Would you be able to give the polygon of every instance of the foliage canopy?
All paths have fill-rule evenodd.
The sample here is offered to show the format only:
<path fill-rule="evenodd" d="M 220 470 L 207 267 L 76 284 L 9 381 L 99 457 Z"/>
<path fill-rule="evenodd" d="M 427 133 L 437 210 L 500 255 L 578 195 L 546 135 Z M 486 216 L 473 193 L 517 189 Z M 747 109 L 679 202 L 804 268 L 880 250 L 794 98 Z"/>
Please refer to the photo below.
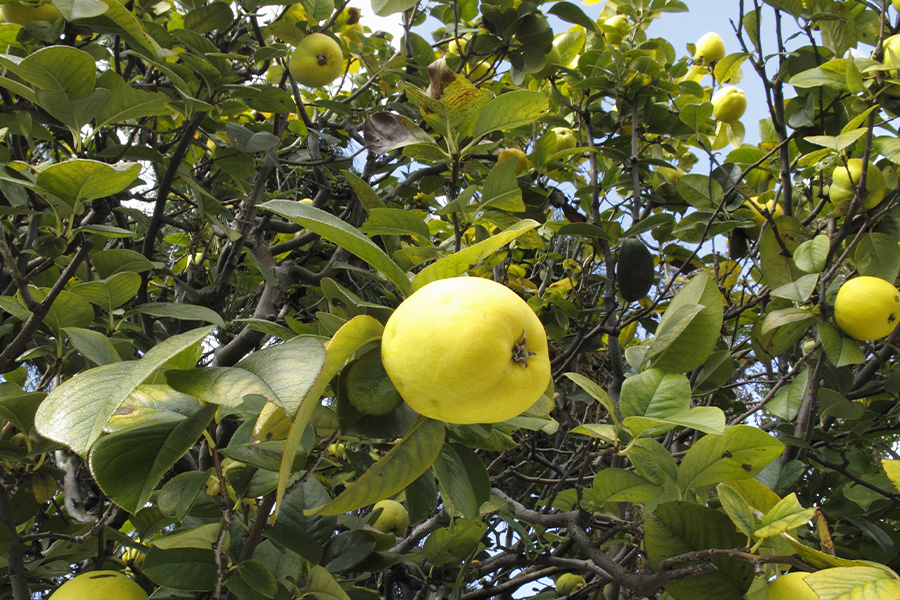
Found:
<path fill-rule="evenodd" d="M 900 457 L 897 453 L 898 333 L 867 343 L 846 336 L 833 322 L 833 299 L 845 279 L 862 274 L 896 282 L 900 268 L 899 188 L 897 9 L 873 0 L 779 0 L 736 2 L 726 55 L 712 64 L 694 63 L 694 51 L 646 34 L 649 24 L 688 7 L 679 0 L 536 1 L 378 0 L 359 8 L 331 1 L 54 0 L 62 19 L 0 24 L 0 522 L 0 595 L 20 600 L 51 592 L 74 573 L 101 568 L 127 572 L 156 598 L 325 599 L 555 597 L 554 579 L 567 572 L 585 578 L 571 598 L 765 599 L 765 580 L 789 570 L 813 572 L 803 580 L 823 599 L 900 597 Z M 501 424 L 453 425 L 419 417 L 396 396 L 378 357 L 383 326 L 398 303 L 428 282 L 459 275 L 493 278 L 523 296 L 549 335 L 554 384 L 527 412 Z M 325 89 L 298 86 L 285 67 L 293 47 L 314 31 L 339 41 L 346 60 L 342 78 Z M 748 102 L 768 108 L 754 145 L 745 141 L 745 123 L 714 120 L 712 94 L 753 78 L 766 92 Z M 400 536 L 375 530 L 373 504 L 388 497 L 404 502 L 411 524 Z M 863 169 L 834 202 L 831 174 L 854 160 Z M 367 10 L 401 20 L 401 38 L 368 28 Z M 884 200 L 870 202 L 869 164 L 883 177 Z M 357 406 L 369 394 L 393 410 L 367 416 Z M 527 160 L 496 158 L 510 147 L 524 150 Z"/>

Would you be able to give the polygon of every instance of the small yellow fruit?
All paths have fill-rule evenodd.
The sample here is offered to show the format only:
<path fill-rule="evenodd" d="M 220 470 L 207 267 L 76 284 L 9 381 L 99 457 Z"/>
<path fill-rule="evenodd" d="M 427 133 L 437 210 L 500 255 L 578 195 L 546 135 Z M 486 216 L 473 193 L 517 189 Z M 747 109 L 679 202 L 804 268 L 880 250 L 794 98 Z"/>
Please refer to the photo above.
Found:
<path fill-rule="evenodd" d="M 829 189 L 829 196 L 838 211 L 843 207 L 845 211 L 856 192 L 856 188 L 861 178 L 863 162 L 860 158 L 850 158 L 845 165 L 840 165 L 833 170 L 832 177 L 832 183 Z M 871 209 L 880 204 L 884 197 L 886 189 L 886 182 L 882 172 L 877 166 L 870 162 L 867 167 L 866 186 L 866 191 L 863 197 L 864 204 L 867 209 Z"/>
<path fill-rule="evenodd" d="M 762 210 L 763 206 L 771 216 L 773 220 L 784 215 L 782 206 L 774 199 L 764 204 L 759 204 L 758 197 L 754 197 L 744 202 L 744 206 L 752 210 L 755 223 L 754 227 L 747 229 L 748 236 L 752 239 L 758 239 L 760 233 L 767 220 Z"/>
<path fill-rule="evenodd" d="M 451 423 L 464 424 L 501 422 L 521 414 L 539 399 L 550 382 L 550 366 L 546 333 L 540 321 L 528 304 L 509 288 L 491 280 L 474 277 L 456 277 L 428 283 L 409 297 L 395 310 L 385 327 L 381 346 L 383 365 L 388 375 L 409 406 L 426 417 Z"/>
<path fill-rule="evenodd" d="M 89 600 L 98 599 L 135 600 L 148 600 L 148 596 L 140 586 L 131 579 L 121 573 L 113 571 L 91 571 L 79 575 L 68 581 L 61 586 L 51 595 L 50 600 Z"/>
<path fill-rule="evenodd" d="M 289 71 L 297 82 L 308 87 L 324 87 L 340 77 L 343 71 L 343 54 L 339 44 L 327 35 L 320 33 L 313 33 L 303 38 L 291 55 L 289 62 Z"/>
<path fill-rule="evenodd" d="M 497 163 L 501 163 L 510 158 L 514 158 L 517 159 L 517 164 L 516 171 L 517 173 L 522 171 L 528 167 L 529 161 L 525 152 L 518 148 L 506 148 L 499 153 Z"/>
<path fill-rule="evenodd" d="M 612 44 L 620 44 L 628 32 L 630 26 L 627 18 L 623 15 L 616 15 L 603 22 L 602 27 L 606 39 Z"/>
<path fill-rule="evenodd" d="M 326 453 L 331 456 L 341 459 L 346 458 L 346 445 L 342 443 L 333 443 L 328 445 L 326 449 Z"/>
<path fill-rule="evenodd" d="M 372 525 L 376 529 L 385 533 L 392 532 L 398 537 L 404 535 L 409 523 L 409 517 L 406 508 L 399 502 L 389 499 L 378 501 L 373 507 L 373 512 L 381 508 L 381 512 Z"/>
<path fill-rule="evenodd" d="M 716 32 L 708 32 L 699 39 L 696 44 L 696 50 L 694 55 L 694 59 L 697 63 L 707 65 L 714 63 L 723 58 L 726 54 L 726 50 L 724 40 Z"/>
<path fill-rule="evenodd" d="M 869 341 L 882 338 L 892 333 L 900 316 L 900 293 L 892 283 L 877 277 L 867 276 L 860 276 L 846 281 L 838 291 L 834 306 L 834 313 L 838 326 L 846 333 L 855 339 Z"/>
<path fill-rule="evenodd" d="M 818 600 L 819 596 L 805 583 L 804 579 L 810 573 L 802 572 L 791 572 L 776 578 L 767 585 L 768 600 Z"/>
<path fill-rule="evenodd" d="M 737 87 L 730 86 L 722 88 L 715 93 L 712 98 L 714 117 L 721 122 L 728 123 L 732 123 L 739 120 L 744 113 L 747 107 L 747 99 L 745 93 Z"/>
<path fill-rule="evenodd" d="M 33 21 L 41 21 L 54 22 L 62 16 L 59 10 L 51 3 L 46 3 L 39 6 L 35 6 L 25 3 L 13 2 L 0 5 L 0 16 L 3 22 L 14 23 L 25 26 Z"/>
<path fill-rule="evenodd" d="M 314 203 L 313 199 L 309 198 L 304 198 L 298 201 L 300 202 L 298 203 L 312 206 Z"/>
<path fill-rule="evenodd" d="M 572 129 L 565 127 L 554 127 L 550 130 L 555 136 L 556 142 L 554 151 L 558 152 L 576 147 L 577 143 L 577 137 Z"/>
<path fill-rule="evenodd" d="M 581 575 L 573 573 L 563 573 L 556 581 L 556 593 L 560 596 L 565 596 L 570 594 L 576 590 L 585 586 L 585 579 Z"/>
<path fill-rule="evenodd" d="M 466 71 L 469 79 L 474 80 L 481 80 L 492 73 L 491 63 L 488 61 L 480 61 L 476 63 L 467 65 Z"/>

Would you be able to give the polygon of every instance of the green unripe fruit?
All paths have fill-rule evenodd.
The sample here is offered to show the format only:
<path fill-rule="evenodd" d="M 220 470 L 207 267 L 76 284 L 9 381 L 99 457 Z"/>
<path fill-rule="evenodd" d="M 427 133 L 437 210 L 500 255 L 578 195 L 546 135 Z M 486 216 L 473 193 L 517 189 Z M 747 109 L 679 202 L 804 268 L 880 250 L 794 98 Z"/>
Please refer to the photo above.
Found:
<path fill-rule="evenodd" d="M 585 585 L 585 580 L 581 575 L 573 573 L 565 573 L 556 580 L 556 591 L 559 596 L 566 596 Z"/>

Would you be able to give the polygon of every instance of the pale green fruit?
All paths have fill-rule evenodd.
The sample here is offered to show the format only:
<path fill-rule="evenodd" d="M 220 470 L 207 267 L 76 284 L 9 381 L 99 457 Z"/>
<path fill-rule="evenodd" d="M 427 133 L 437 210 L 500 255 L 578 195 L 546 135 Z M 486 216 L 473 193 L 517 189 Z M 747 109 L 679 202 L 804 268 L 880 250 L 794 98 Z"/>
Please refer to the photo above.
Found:
<path fill-rule="evenodd" d="M 550 366 L 546 333 L 541 322 L 527 303 L 508 287 L 491 280 L 474 277 L 455 277 L 428 283 L 410 296 L 395 310 L 385 327 L 381 348 L 383 365 L 388 375 L 407 404 L 420 414 L 433 419 L 458 424 L 491 423 L 504 421 L 520 415 L 540 398 L 550 382 Z"/>
<path fill-rule="evenodd" d="M 832 174 L 832 183 L 829 189 L 829 196 L 838 211 L 843 207 L 846 211 L 847 205 L 856 193 L 856 188 L 861 178 L 863 163 L 862 159 L 852 158 L 847 161 L 846 166 L 842 164 L 836 167 Z M 877 166 L 870 162 L 867 167 L 866 190 L 863 201 L 866 208 L 871 209 L 880 204 L 886 193 L 886 182 L 882 172 Z"/>
<path fill-rule="evenodd" d="M 768 600 L 819 600 L 819 596 L 805 583 L 804 578 L 810 573 L 802 572 L 791 572 L 776 578 L 767 585 Z"/>
<path fill-rule="evenodd" d="M 604 21 L 602 29 L 607 40 L 612 44 L 620 44 L 628 32 L 630 26 L 626 16 L 622 15 L 616 15 Z"/>
<path fill-rule="evenodd" d="M 297 82 L 308 87 L 324 87 L 340 77 L 343 71 L 343 54 L 339 44 L 327 35 L 320 33 L 313 33 L 303 38 L 291 55 L 289 62 L 289 71 Z"/>
<path fill-rule="evenodd" d="M 893 284 L 878 277 L 860 276 L 846 281 L 839 290 L 835 300 L 834 313 L 837 324 L 845 333 L 858 340 L 869 341 L 882 338 L 892 333 L 900 316 L 900 294 Z"/>
<path fill-rule="evenodd" d="M 537 79 L 545 79 L 556 73 L 557 65 L 561 60 L 561 55 L 557 47 L 554 44 L 551 49 L 545 57 L 545 66 L 539 71 L 532 76 Z"/>
<path fill-rule="evenodd" d="M 25 26 L 33 21 L 42 21 L 53 22 L 62 17 L 61 14 L 57 8 L 51 3 L 47 3 L 39 6 L 35 6 L 23 3 L 13 2 L 0 5 L 0 16 L 3 22 L 13 23 Z"/>
<path fill-rule="evenodd" d="M 91 571 L 79 575 L 63 584 L 51 595 L 50 600 L 97 600 L 104 599 L 127 600 L 148 600 L 148 596 L 138 584 L 123 574 L 115 571 Z"/>
<path fill-rule="evenodd" d="M 745 93 L 740 88 L 730 86 L 719 89 L 713 96 L 711 101 L 713 105 L 713 114 L 715 118 L 721 122 L 728 123 L 732 123 L 739 120 L 746 110 L 747 105 L 747 101 Z"/>
<path fill-rule="evenodd" d="M 555 152 L 570 149 L 576 147 L 577 143 L 577 137 L 572 129 L 565 127 L 555 127 L 550 130 L 555 136 L 556 141 L 555 148 Z"/>
<path fill-rule="evenodd" d="M 774 199 L 764 204 L 760 204 L 757 197 L 753 197 L 743 203 L 745 207 L 750 208 L 753 212 L 753 217 L 756 224 L 755 226 L 747 230 L 748 236 L 754 240 L 758 239 L 760 233 L 763 226 L 767 221 L 766 217 L 761 209 L 764 206 L 771 216 L 773 220 L 783 215 L 783 207 Z"/>
<path fill-rule="evenodd" d="M 707 32 L 697 41 L 694 59 L 697 63 L 708 65 L 722 59 L 725 55 L 726 51 L 724 40 L 716 32 Z"/>
<path fill-rule="evenodd" d="M 392 532 L 398 537 L 403 535 L 408 527 L 409 521 L 408 513 L 404 506 L 399 502 L 389 499 L 378 501 L 373 507 L 373 511 L 381 509 L 381 513 L 376 519 L 372 526 L 376 529 L 385 533 Z"/>
<path fill-rule="evenodd" d="M 563 573 L 556 581 L 556 591 L 559 596 L 566 596 L 585 585 L 585 580 L 581 575 L 573 573 Z"/>

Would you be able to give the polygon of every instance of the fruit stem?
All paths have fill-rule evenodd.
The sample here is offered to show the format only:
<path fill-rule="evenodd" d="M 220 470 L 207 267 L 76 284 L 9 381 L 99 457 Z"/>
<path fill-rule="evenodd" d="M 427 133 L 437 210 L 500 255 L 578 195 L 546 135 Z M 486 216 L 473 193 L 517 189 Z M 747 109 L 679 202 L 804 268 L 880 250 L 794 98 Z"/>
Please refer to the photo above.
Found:
<path fill-rule="evenodd" d="M 529 351 L 525 349 L 526 341 L 526 337 L 524 330 L 520 341 L 515 343 L 512 350 L 512 358 L 514 362 L 522 363 L 527 369 L 528 365 L 527 358 L 532 355 L 537 354 L 533 351 Z"/>

